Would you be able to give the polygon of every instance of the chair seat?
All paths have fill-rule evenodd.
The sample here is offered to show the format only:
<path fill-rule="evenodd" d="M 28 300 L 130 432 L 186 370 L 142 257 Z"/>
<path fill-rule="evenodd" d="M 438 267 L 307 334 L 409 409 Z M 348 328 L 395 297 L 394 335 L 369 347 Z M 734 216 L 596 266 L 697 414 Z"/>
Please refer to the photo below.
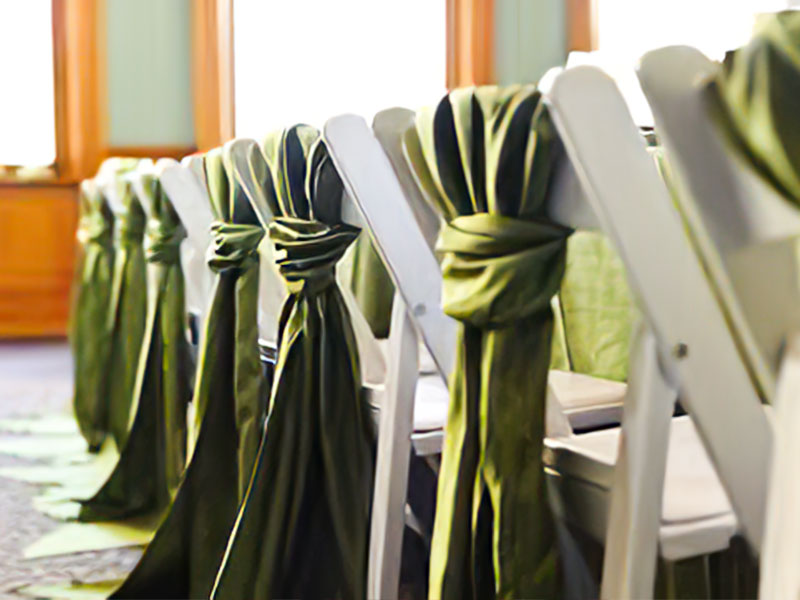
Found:
<path fill-rule="evenodd" d="M 665 478 L 660 539 L 661 553 L 669 561 L 712 552 L 726 548 L 737 529 L 737 522 L 726 494 L 693 424 L 689 416 L 680 416 L 672 420 Z M 600 541 L 604 541 L 613 474 L 618 452 L 620 429 L 619 427 L 562 438 L 546 439 L 544 456 L 556 510 L 566 519 L 572 521 Z"/>
<path fill-rule="evenodd" d="M 555 396 L 573 429 L 589 429 L 619 424 L 621 417 L 626 385 L 622 383 L 564 371 L 551 370 L 549 376 L 549 391 Z M 446 422 L 449 403 L 449 392 L 441 377 L 437 374 L 421 374 L 417 383 L 414 413 L 414 432 L 412 436 L 416 452 L 421 455 L 437 454 L 441 452 L 443 432 Z"/>

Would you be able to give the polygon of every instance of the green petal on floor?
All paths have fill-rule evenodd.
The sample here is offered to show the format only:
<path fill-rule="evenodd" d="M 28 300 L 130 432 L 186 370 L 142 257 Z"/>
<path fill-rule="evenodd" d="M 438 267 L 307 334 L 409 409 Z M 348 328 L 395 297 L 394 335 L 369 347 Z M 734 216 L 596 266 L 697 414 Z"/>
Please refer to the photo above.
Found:
<path fill-rule="evenodd" d="M 52 600 L 70 600 L 75 599 L 86 600 L 105 599 L 122 583 L 121 578 L 103 581 L 85 583 L 74 581 L 66 581 L 58 583 L 25 586 L 15 591 L 18 593 L 33 598 L 48 598 Z"/>
<path fill-rule="evenodd" d="M 67 523 L 54 529 L 23 550 L 23 557 L 28 559 L 123 547 L 144 546 L 151 540 L 162 516 L 151 515 L 125 521 L 102 523 Z"/>
<path fill-rule="evenodd" d="M 19 457 L 32 458 L 65 457 L 67 455 L 88 454 L 88 448 L 84 439 L 78 435 L 51 435 L 44 436 L 8 437 L 0 440 L 0 454 L 6 454 Z"/>
<path fill-rule="evenodd" d="M 75 417 L 67 413 L 56 413 L 30 418 L 8 418 L 0 419 L 0 432 L 5 433 L 47 435 L 55 434 L 70 435 L 80 435 Z"/>
<path fill-rule="evenodd" d="M 98 454 L 90 454 L 88 462 L 79 462 L 75 464 L 50 464 L 17 466 L 0 468 L 0 476 L 29 483 L 61 486 L 72 488 L 93 485 L 96 490 L 113 468 L 118 455 L 116 449 L 112 443 L 105 443 Z M 84 497 L 82 491 L 80 497 Z"/>

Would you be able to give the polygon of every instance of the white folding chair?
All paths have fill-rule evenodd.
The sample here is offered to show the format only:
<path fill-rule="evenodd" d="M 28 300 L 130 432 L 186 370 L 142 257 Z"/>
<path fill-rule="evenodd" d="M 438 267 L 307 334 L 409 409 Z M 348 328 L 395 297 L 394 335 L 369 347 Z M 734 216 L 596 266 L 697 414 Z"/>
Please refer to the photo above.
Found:
<path fill-rule="evenodd" d="M 800 423 L 796 400 L 800 387 L 798 364 L 800 317 L 799 258 L 800 212 L 783 199 L 747 165 L 725 140 L 710 116 L 706 85 L 721 67 L 698 51 L 687 47 L 668 47 L 644 55 L 639 72 L 640 81 L 652 107 L 678 193 L 681 210 L 692 232 L 738 339 L 741 351 L 748 361 L 754 379 L 766 399 L 776 407 L 774 452 L 765 538 L 763 543 L 760 595 L 765 598 L 796 597 L 800 591 L 800 576 L 796 567 L 800 554 L 797 534 L 800 528 L 796 501 L 800 500 L 800 465 L 796 454 L 797 427 Z"/>
<path fill-rule="evenodd" d="M 738 528 L 756 550 L 760 547 L 764 513 L 764 491 L 772 432 L 750 373 L 751 365 L 743 355 L 701 260 L 684 232 L 683 222 L 614 82 L 596 67 L 579 67 L 549 76 L 544 90 L 556 125 L 588 199 L 603 228 L 616 247 L 626 267 L 633 292 L 640 302 L 644 323 L 632 355 L 632 366 L 622 428 L 547 441 L 550 478 L 561 514 L 606 542 L 602 595 L 608 599 L 652 596 L 657 552 L 670 561 L 724 549 Z M 672 418 L 674 401 L 678 395 L 691 416 Z"/>
<path fill-rule="evenodd" d="M 210 299 L 213 282 L 213 275 L 207 264 L 206 253 L 211 241 L 211 225 L 213 219 L 205 183 L 194 170 L 172 159 L 164 158 L 156 162 L 156 170 L 162 185 L 187 232 L 187 239 L 181 246 L 181 256 L 185 282 L 187 311 L 195 317 L 198 324 L 203 324 Z"/>
<path fill-rule="evenodd" d="M 376 115 L 373 132 L 361 117 L 346 115 L 329 120 L 324 132 L 333 158 L 349 193 L 359 206 L 378 250 L 397 288 L 391 329 L 396 345 L 391 351 L 386 395 L 382 406 L 370 544 L 369 595 L 380 598 L 396 596 L 399 576 L 409 455 L 412 442 L 417 452 L 440 453 L 448 396 L 445 386 L 453 367 L 456 338 L 456 322 L 442 312 L 440 299 L 442 276 L 432 248 L 438 229 L 437 219 L 422 198 L 403 154 L 402 136 L 413 123 L 414 113 L 403 109 L 392 109 Z M 569 434 L 571 426 L 584 427 L 617 422 L 626 385 L 571 373 L 551 372 L 548 394 L 548 431 Z M 559 173 L 556 192 L 565 196 L 564 205 L 578 207 L 577 225 L 593 223 L 591 212 L 574 197 L 580 190 L 568 166 Z M 436 379 L 422 377 L 415 383 L 417 335 L 422 340 L 438 368 Z M 443 404 L 436 428 L 425 433 L 417 432 L 416 427 L 421 411 Z"/>

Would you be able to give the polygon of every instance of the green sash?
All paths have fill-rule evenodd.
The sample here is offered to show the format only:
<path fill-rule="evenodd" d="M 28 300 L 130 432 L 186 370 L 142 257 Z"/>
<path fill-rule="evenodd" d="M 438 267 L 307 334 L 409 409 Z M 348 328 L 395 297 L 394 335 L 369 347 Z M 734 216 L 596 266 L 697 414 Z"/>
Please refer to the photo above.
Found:
<path fill-rule="evenodd" d="M 761 17 L 750 42 L 740 49 L 728 54 L 722 69 L 711 85 L 712 108 L 729 138 L 743 153 L 755 169 L 783 195 L 795 205 L 800 206 L 800 128 L 798 122 L 800 111 L 800 11 L 786 11 Z"/>
<path fill-rule="evenodd" d="M 145 175 L 144 188 L 150 199 L 152 213 L 147 225 L 146 258 L 148 262 L 149 290 L 146 328 L 134 396 L 133 419 L 127 442 L 113 471 L 104 485 L 92 499 L 83 502 L 79 518 L 83 520 L 116 519 L 162 509 L 168 504 L 180 481 L 186 456 L 187 437 L 186 426 L 186 407 L 191 398 L 192 360 L 186 334 L 186 316 L 183 274 L 180 259 L 180 244 L 186 236 L 186 231 L 159 182 L 153 175 Z"/>
<path fill-rule="evenodd" d="M 284 305 L 280 321 L 279 351 L 267 425 L 250 489 L 241 510 L 216 584 L 214 599 L 325 598 L 359 599 L 365 596 L 368 534 L 374 463 L 374 432 L 370 412 L 361 394 L 358 355 L 349 315 L 334 277 L 335 265 L 359 231 L 339 221 L 342 186 L 317 131 L 309 126 L 297 126 L 266 138 L 263 156 L 253 155 L 249 167 L 263 183 L 265 206 L 258 206 L 259 213 L 279 215 L 268 225 L 276 259 L 290 294 Z"/>
<path fill-rule="evenodd" d="M 174 501 L 164 521 L 136 567 L 112 598 L 203 598 L 208 597 L 253 466 L 263 429 L 266 393 L 259 355 L 257 317 L 258 295 L 258 247 L 264 232 L 240 185 L 234 180 L 228 152 L 217 148 L 206 155 L 204 162 L 212 208 L 218 220 L 213 226 L 214 242 L 209 251 L 209 264 L 216 274 L 213 299 L 206 319 L 194 396 L 198 429 L 195 447 Z"/>
<path fill-rule="evenodd" d="M 93 451 L 98 449 L 107 433 L 108 369 L 111 339 L 111 333 L 108 327 L 108 311 L 111 294 L 114 251 L 112 245 L 113 216 L 101 191 L 93 182 L 86 182 L 81 186 L 80 201 L 80 214 L 77 235 L 79 247 L 72 292 L 69 331 L 74 364 L 74 410 L 80 431 Z"/>
<path fill-rule="evenodd" d="M 114 236 L 115 253 L 111 303 L 108 315 L 112 336 L 108 375 L 109 402 L 108 409 L 108 427 L 119 449 L 125 448 L 130 424 L 130 416 L 135 388 L 138 362 L 144 334 L 147 304 L 147 290 L 146 267 L 143 245 L 146 218 L 141 205 L 134 193 L 129 182 L 116 182 L 123 191 L 121 200 L 122 211 L 115 215 L 116 225 Z"/>
<path fill-rule="evenodd" d="M 431 556 L 429 593 L 431 598 L 543 598 L 558 595 L 557 556 L 553 519 L 548 504 L 541 456 L 553 317 L 550 301 L 558 291 L 564 271 L 567 238 L 572 231 L 549 220 L 544 209 L 552 171 L 561 148 L 541 96 L 532 86 L 486 87 L 453 90 L 434 110 L 421 111 L 405 138 L 407 155 L 425 191 L 447 222 L 440 234 L 436 249 L 443 255 L 443 310 L 461 322 L 457 355 L 439 481 Z"/>
<path fill-rule="evenodd" d="M 352 261 L 351 286 L 355 298 L 374 335 L 378 338 L 388 338 L 395 289 L 392 281 L 368 234 L 364 232 L 357 239 L 354 246 Z"/>

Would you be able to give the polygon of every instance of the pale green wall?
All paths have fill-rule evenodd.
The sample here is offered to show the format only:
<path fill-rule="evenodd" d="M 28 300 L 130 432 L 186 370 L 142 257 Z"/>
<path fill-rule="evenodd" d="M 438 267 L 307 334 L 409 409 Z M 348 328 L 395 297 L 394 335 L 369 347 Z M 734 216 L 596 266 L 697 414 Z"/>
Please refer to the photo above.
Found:
<path fill-rule="evenodd" d="M 189 145 L 194 144 L 190 67 L 190 0 L 107 0 L 107 44 L 109 127 L 109 142 L 111 146 Z"/>
<path fill-rule="evenodd" d="M 498 83 L 505 84 L 538 81 L 550 67 L 562 65 L 566 58 L 566 17 L 565 0 L 495 0 L 495 71 Z"/>

